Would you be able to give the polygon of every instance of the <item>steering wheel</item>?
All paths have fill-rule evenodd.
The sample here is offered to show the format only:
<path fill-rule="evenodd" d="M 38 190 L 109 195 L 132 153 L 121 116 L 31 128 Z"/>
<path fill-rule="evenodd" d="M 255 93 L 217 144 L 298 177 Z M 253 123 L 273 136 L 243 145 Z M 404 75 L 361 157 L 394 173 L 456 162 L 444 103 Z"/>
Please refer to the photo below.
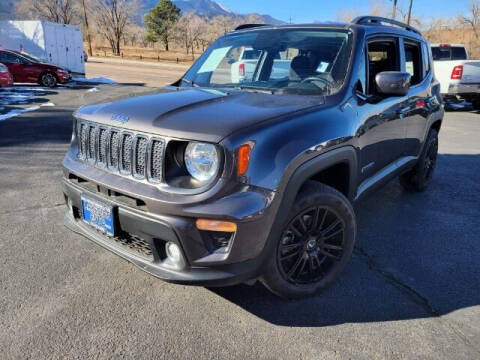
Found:
<path fill-rule="evenodd" d="M 314 82 L 317 81 L 321 82 L 326 85 L 327 90 L 332 85 L 330 81 L 326 79 L 318 77 L 312 76 L 311 76 L 304 79 L 302 79 L 300 83 Z"/>

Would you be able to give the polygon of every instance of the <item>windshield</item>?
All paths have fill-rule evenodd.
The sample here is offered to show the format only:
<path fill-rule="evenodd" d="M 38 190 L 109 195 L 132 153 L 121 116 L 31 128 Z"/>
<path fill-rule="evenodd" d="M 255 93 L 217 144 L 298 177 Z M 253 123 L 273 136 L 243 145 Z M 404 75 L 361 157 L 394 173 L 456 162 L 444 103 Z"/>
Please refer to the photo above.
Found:
<path fill-rule="evenodd" d="M 35 56 L 27 53 L 25 52 L 15 52 L 18 54 L 33 62 L 44 62 L 45 60 L 46 59 L 42 59 Z"/>
<path fill-rule="evenodd" d="M 331 95 L 341 88 L 345 80 L 350 58 L 352 43 L 352 35 L 350 31 L 343 30 L 309 29 L 269 29 L 239 33 L 234 33 L 223 37 L 214 42 L 192 67 L 187 73 L 182 84 L 188 86 L 214 87 L 221 88 L 233 88 L 249 91 L 264 91 L 274 93 L 285 93 Z"/>

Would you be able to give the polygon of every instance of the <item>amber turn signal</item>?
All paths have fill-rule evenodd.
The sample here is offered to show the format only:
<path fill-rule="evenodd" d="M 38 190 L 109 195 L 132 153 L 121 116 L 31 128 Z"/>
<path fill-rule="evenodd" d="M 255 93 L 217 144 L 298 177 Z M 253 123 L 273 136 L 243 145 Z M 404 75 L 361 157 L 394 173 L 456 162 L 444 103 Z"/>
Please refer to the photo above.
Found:
<path fill-rule="evenodd" d="M 248 144 L 244 144 L 239 147 L 238 151 L 238 155 L 237 174 L 239 175 L 243 175 L 245 174 L 247 170 L 249 165 L 250 157 L 251 146 Z"/>
<path fill-rule="evenodd" d="M 236 224 L 232 222 L 214 220 L 202 219 L 197 219 L 196 222 L 196 227 L 200 230 L 212 231 L 227 232 L 236 232 L 237 228 Z"/>

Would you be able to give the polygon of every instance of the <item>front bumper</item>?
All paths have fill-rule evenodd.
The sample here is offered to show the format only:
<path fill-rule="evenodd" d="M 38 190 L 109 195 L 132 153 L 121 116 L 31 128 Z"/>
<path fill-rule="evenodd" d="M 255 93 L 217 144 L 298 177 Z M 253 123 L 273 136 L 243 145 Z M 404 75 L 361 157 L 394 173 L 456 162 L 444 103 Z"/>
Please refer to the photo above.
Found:
<path fill-rule="evenodd" d="M 274 217 L 274 211 L 270 205 L 274 193 L 250 190 L 220 198 L 209 203 L 181 205 L 180 207 L 144 197 L 139 194 L 137 200 L 145 199 L 144 207 L 121 201 L 130 198 L 119 196 L 108 196 L 109 190 L 98 182 L 86 181 L 91 185 L 88 189 L 82 184 L 68 178 L 71 170 L 65 169 L 65 176 L 62 186 L 69 208 L 64 220 L 66 226 L 134 264 L 149 273 L 168 282 L 209 286 L 225 286 L 243 282 L 259 276 L 264 257 L 263 252 Z M 147 243 L 151 251 L 148 257 L 114 238 L 104 235 L 82 221 L 81 200 L 82 195 L 110 205 L 115 208 L 117 232 L 127 233 Z M 195 219 L 200 218 L 236 220 L 237 230 L 232 240 L 228 252 L 217 252 L 205 243 L 205 235 L 195 227 Z M 166 256 L 164 251 L 166 242 L 175 242 L 182 251 L 182 262 L 173 264 Z M 90 175 L 94 177 L 98 169 L 89 168 Z M 163 207 L 163 213 L 151 212 L 149 208 L 158 210 Z M 114 177 L 114 174 L 103 174 L 108 177 Z M 242 204 L 235 207 L 235 202 Z"/>
<path fill-rule="evenodd" d="M 59 82 L 62 83 L 66 83 L 70 81 L 71 81 L 72 77 L 73 76 L 69 73 L 58 73 L 57 71 L 57 77 Z"/>

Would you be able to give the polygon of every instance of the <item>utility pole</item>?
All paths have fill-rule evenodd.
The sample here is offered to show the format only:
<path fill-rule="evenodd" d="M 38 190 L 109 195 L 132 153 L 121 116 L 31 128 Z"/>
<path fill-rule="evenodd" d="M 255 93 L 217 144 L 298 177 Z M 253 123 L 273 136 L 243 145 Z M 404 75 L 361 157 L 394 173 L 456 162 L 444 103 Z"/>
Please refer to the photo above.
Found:
<path fill-rule="evenodd" d="M 83 9 L 84 13 L 84 18 L 85 26 L 87 34 L 87 40 L 89 48 L 88 50 L 89 54 L 89 56 L 92 56 L 93 54 L 91 42 L 91 38 L 89 30 L 89 26 L 88 22 L 87 13 L 86 9 L 85 0 L 82 0 Z"/>
<path fill-rule="evenodd" d="M 393 6 L 392 17 L 395 21 L 396 16 L 396 12 L 397 4 L 398 0 L 393 0 Z"/>
<path fill-rule="evenodd" d="M 411 19 L 411 14 L 412 10 L 413 0 L 410 0 L 409 9 L 408 13 L 407 24 L 410 25 Z"/>

